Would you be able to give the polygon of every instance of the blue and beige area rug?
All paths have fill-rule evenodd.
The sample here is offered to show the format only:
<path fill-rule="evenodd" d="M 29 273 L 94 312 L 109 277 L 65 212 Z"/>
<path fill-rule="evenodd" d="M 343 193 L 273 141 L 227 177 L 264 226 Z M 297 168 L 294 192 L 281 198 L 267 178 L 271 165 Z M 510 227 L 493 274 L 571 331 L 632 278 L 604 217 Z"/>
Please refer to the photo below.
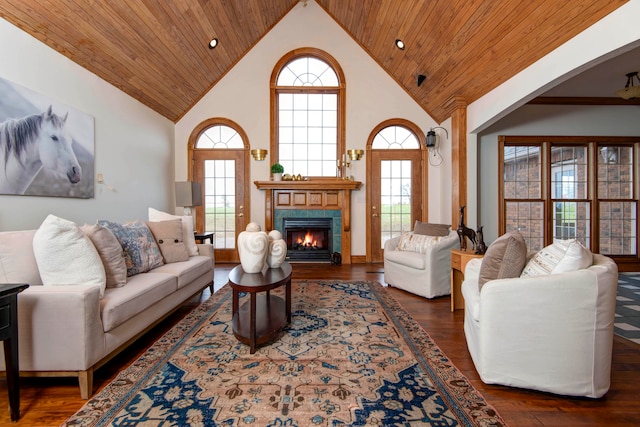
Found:
<path fill-rule="evenodd" d="M 380 284 L 365 282 L 313 281 L 293 281 L 292 322 L 277 339 L 250 354 L 249 347 L 236 341 L 231 328 L 231 290 L 225 286 L 181 321 L 66 422 L 65 426 L 233 426 L 270 427 L 343 426 L 503 426 L 504 421 L 448 359 L 427 334 Z"/>

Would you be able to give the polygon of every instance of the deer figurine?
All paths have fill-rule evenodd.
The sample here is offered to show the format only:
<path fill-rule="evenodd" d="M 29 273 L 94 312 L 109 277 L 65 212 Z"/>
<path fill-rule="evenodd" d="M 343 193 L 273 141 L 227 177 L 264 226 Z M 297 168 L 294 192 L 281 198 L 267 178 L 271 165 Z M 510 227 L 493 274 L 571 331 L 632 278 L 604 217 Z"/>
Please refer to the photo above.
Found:
<path fill-rule="evenodd" d="M 475 254 L 479 254 L 482 255 L 486 253 L 487 247 L 483 239 L 483 226 L 479 226 L 476 232 L 476 242 L 477 240 Z"/>
<path fill-rule="evenodd" d="M 460 247 L 463 251 L 467 249 L 467 245 L 466 238 L 469 238 L 472 244 L 472 249 L 476 249 L 476 234 L 474 230 L 465 226 L 464 221 L 464 212 L 465 206 L 462 206 L 459 210 L 460 214 L 457 231 L 459 237 L 460 243 Z"/>

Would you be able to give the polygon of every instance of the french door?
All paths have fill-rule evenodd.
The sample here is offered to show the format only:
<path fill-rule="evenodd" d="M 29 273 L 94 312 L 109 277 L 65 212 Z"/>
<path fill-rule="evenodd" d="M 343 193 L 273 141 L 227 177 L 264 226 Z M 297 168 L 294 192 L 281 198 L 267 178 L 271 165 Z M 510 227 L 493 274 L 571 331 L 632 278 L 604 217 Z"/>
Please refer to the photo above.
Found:
<path fill-rule="evenodd" d="M 369 214 L 370 218 L 369 250 L 371 262 L 383 262 L 383 244 L 391 238 L 412 230 L 415 220 L 422 218 L 422 196 L 423 192 L 421 159 L 422 155 L 420 149 L 371 149 L 370 204 Z"/>
<path fill-rule="evenodd" d="M 245 178 L 246 162 L 245 149 L 213 149 L 211 150 L 195 150 L 193 158 L 193 180 L 203 184 L 203 206 L 196 207 L 196 230 L 215 233 L 214 248 L 216 262 L 239 262 L 239 258 L 236 244 L 239 233 L 245 229 L 250 211 L 248 203 L 248 191 L 246 184 L 249 180 Z"/>

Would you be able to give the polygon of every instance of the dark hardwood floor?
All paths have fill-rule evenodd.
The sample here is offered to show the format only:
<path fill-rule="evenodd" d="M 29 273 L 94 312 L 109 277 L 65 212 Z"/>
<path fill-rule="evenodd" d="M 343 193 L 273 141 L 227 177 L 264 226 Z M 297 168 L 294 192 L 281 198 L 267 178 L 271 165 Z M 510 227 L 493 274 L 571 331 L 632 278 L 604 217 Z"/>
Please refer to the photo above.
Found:
<path fill-rule="evenodd" d="M 601 399 L 574 398 L 558 396 L 539 392 L 484 384 L 480 381 L 467 350 L 463 329 L 463 311 L 450 312 L 450 301 L 449 296 L 428 300 L 397 289 L 389 288 L 393 295 L 402 305 L 424 328 L 460 371 L 467 376 L 473 385 L 512 427 L 545 426 L 608 426 L 640 426 L 640 345 L 619 337 L 614 337 L 611 390 Z M 0 377 L 0 426 L 58 426 L 81 407 L 85 401 L 80 398 L 77 380 L 69 378 L 21 378 L 21 419 L 16 423 L 10 423 L 6 380 Z M 207 289 L 202 296 L 195 298 L 95 373 L 94 386 L 96 392 L 110 382 L 120 370 L 132 362 L 151 344 L 204 298 L 211 296 Z M 333 266 L 326 264 L 293 264 L 293 279 L 326 279 L 383 281 L 383 268 L 381 264 L 364 264 Z M 216 290 L 226 283 L 228 272 L 234 265 L 216 265 L 215 284 Z"/>

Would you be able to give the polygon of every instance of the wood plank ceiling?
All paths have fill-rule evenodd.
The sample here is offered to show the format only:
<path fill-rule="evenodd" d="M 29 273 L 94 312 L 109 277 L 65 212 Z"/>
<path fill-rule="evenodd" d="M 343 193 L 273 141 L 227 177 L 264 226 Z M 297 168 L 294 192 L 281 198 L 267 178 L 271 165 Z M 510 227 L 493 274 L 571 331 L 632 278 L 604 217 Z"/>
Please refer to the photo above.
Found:
<path fill-rule="evenodd" d="M 0 16 L 171 120 L 176 122 L 211 88 L 272 28 L 297 4 L 299 0 L 178 0 L 174 1 L 138 0 L 89 1 L 85 0 L 1 0 Z M 439 123 L 449 117 L 448 102 L 454 95 L 471 103 L 628 1 L 626 0 L 571 0 L 315 0 L 323 9 Z M 208 49 L 207 43 L 214 36 L 222 41 L 215 50 Z M 393 45 L 396 38 L 402 39 L 407 46 L 402 52 Z M 425 81 L 419 88 L 416 81 L 418 73 L 427 76 Z"/>

